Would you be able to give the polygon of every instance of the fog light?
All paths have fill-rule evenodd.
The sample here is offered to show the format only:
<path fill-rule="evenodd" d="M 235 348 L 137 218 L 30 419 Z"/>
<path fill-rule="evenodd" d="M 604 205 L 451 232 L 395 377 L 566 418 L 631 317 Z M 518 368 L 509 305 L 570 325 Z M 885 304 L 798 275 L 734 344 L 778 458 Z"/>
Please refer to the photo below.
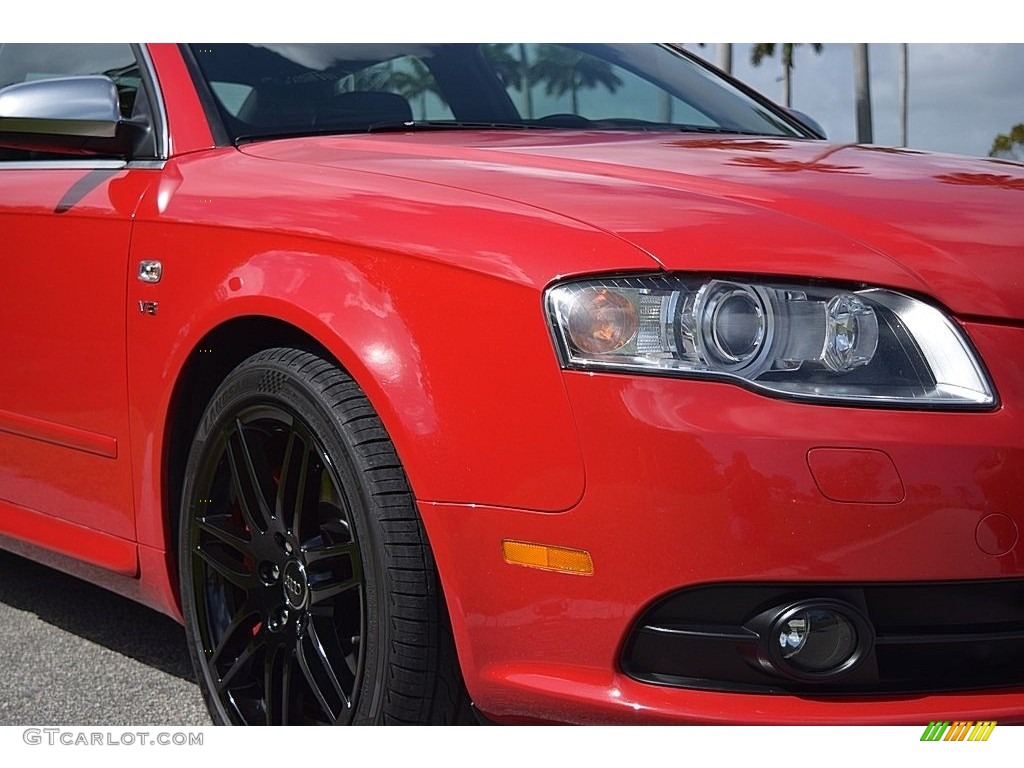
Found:
<path fill-rule="evenodd" d="M 796 668 L 812 673 L 827 672 L 840 667 L 853 655 L 857 647 L 857 634 L 854 625 L 839 613 L 822 610 L 807 610 L 799 613 L 781 622 L 778 631 L 778 637 L 782 658 Z"/>
<path fill-rule="evenodd" d="M 853 607 L 838 601 L 808 601 L 788 606 L 775 612 L 766 634 L 762 636 L 767 644 L 768 664 L 776 670 L 802 679 L 823 679 L 844 674 L 859 664 L 866 654 L 873 640 L 873 634 L 868 623 Z"/>

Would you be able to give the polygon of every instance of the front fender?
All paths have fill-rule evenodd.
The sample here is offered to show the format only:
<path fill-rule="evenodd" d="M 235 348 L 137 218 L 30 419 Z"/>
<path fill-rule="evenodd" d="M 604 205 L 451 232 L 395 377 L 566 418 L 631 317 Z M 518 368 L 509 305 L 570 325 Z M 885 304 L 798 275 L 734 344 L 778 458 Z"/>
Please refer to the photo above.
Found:
<path fill-rule="evenodd" d="M 164 272 L 159 284 L 130 280 L 128 299 L 129 373 L 140 543 L 169 550 L 161 506 L 161 449 L 170 422 L 175 384 L 191 356 L 219 353 L 201 348 L 202 340 L 222 324 L 244 317 L 268 317 L 290 325 L 327 349 L 363 388 L 390 433 L 419 501 L 477 504 L 552 512 L 568 509 L 582 497 L 585 479 L 574 423 L 541 305 L 546 259 L 553 264 L 560 252 L 577 247 L 579 263 L 623 260 L 623 251 L 636 266 L 652 264 L 644 255 L 616 239 L 578 225 L 568 228 L 523 206 L 477 202 L 477 208 L 437 204 L 438 187 L 405 185 L 400 199 L 383 192 L 392 182 L 356 177 L 365 186 L 380 185 L 379 196 L 330 185 L 279 183 L 265 169 L 284 164 L 248 159 L 231 149 L 171 161 L 143 205 L 133 233 L 133 264 L 143 259 L 161 260 Z M 346 234 L 328 231 L 331 211 L 346 206 Z M 489 252 L 467 249 L 469 221 L 475 238 L 488 244 Z M 278 190 L 266 199 L 255 200 L 252 189 Z M 368 199 L 356 215 L 351 202 Z M 398 241 L 393 233 L 413 233 Z M 598 244 L 609 246 L 599 257 Z"/>

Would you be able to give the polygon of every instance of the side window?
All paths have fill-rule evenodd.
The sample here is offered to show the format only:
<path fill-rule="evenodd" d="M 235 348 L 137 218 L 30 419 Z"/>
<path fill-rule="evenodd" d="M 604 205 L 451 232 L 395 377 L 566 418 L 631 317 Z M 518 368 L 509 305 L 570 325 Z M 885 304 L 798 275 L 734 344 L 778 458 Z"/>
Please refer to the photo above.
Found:
<path fill-rule="evenodd" d="M 18 44 L 2 43 L 0 47 L 0 87 L 35 80 L 78 75 L 105 75 L 111 78 L 117 87 L 121 112 L 124 118 L 139 118 L 149 114 L 139 66 L 130 44 Z M 0 149 L 0 159 L 36 159 L 47 156 L 21 150 Z"/>
<path fill-rule="evenodd" d="M 677 98 L 655 83 L 642 78 L 625 68 L 576 48 L 551 44 L 486 44 L 482 51 L 524 119 L 531 120 L 553 115 L 577 115 L 594 121 L 619 119 L 626 115 L 632 120 L 665 123 L 715 126 L 714 120 L 690 104 Z"/>

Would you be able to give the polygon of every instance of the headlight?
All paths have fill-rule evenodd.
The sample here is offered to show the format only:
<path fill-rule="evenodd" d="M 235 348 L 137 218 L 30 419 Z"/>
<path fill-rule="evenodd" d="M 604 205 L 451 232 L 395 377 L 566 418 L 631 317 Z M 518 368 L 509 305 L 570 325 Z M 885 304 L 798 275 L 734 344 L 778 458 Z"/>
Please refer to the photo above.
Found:
<path fill-rule="evenodd" d="M 910 407 L 987 408 L 995 404 L 995 394 L 971 347 L 959 328 L 941 310 L 917 299 L 885 289 L 846 290 L 836 287 L 772 283 L 724 278 L 641 276 L 570 281 L 547 290 L 546 305 L 563 366 L 571 369 L 642 372 L 693 377 L 723 378 L 774 394 L 798 398 Z"/>

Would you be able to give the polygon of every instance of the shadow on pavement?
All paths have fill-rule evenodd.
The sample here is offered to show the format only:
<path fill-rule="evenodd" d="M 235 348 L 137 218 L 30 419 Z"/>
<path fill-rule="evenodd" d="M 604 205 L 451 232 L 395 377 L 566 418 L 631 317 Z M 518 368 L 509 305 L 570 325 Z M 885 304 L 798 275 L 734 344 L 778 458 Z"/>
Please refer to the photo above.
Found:
<path fill-rule="evenodd" d="M 0 602 L 12 608 L 35 615 L 42 621 L 166 673 L 185 680 L 194 681 L 183 628 L 171 619 L 148 608 L 57 570 L 46 567 L 5 551 L 0 551 Z"/>

